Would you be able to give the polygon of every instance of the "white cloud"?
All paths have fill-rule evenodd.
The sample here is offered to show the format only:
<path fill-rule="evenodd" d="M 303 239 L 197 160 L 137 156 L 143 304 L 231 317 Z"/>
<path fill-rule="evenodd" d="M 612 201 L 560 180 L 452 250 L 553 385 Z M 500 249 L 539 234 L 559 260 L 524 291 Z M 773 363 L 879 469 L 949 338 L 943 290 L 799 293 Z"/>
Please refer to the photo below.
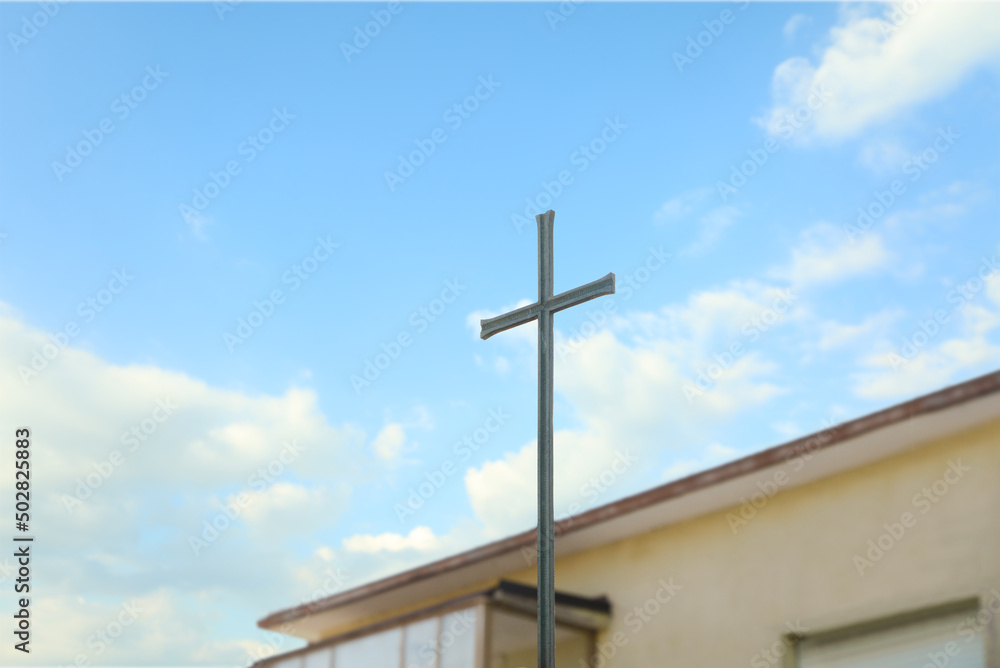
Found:
<path fill-rule="evenodd" d="M 981 202 L 990 198 L 992 193 L 990 188 L 981 183 L 960 180 L 956 180 L 942 187 L 925 191 L 920 194 L 918 200 L 920 204 L 936 203 L 946 199 L 961 198 L 962 201 Z"/>
<path fill-rule="evenodd" d="M 1000 347 L 993 344 L 983 338 L 977 338 L 972 340 L 952 339 L 923 352 L 895 369 L 887 354 L 869 357 L 865 361 L 867 370 L 853 374 L 855 381 L 854 391 L 857 396 L 869 399 L 898 399 L 915 396 L 948 385 L 959 372 L 985 364 L 1000 358 Z"/>
<path fill-rule="evenodd" d="M 869 140 L 862 148 L 859 157 L 861 164 L 872 171 L 880 174 L 884 174 L 897 171 L 912 157 L 913 152 L 905 148 L 898 140 L 881 138 Z"/>
<path fill-rule="evenodd" d="M 706 251 L 717 243 L 725 229 L 733 223 L 741 212 L 735 206 L 721 206 L 711 210 L 699 218 L 698 225 L 698 238 L 692 243 L 679 251 L 678 255 L 698 255 Z"/>
<path fill-rule="evenodd" d="M 279 480 L 260 492 L 246 491 L 247 504 L 241 511 L 240 516 L 259 539 L 273 540 L 310 534 L 317 529 L 316 517 L 338 517 L 346 507 L 350 489 L 345 485 L 338 490 L 334 490 L 327 486 L 311 486 Z M 234 504 L 237 498 L 233 495 L 227 498 L 227 503 Z"/>
<path fill-rule="evenodd" d="M 830 283 L 873 272 L 887 266 L 890 257 L 883 247 L 880 235 L 869 233 L 851 243 L 841 229 L 828 223 L 817 223 L 803 232 L 798 245 L 792 249 L 790 264 L 771 271 L 771 276 L 791 281 L 794 289 L 820 283 Z"/>
<path fill-rule="evenodd" d="M 728 419 L 768 401 L 783 390 L 769 379 L 778 368 L 758 350 L 751 350 L 734 362 L 710 390 L 689 401 L 684 392 L 685 384 L 691 383 L 697 368 L 713 361 L 713 356 L 729 349 L 733 341 L 747 341 L 740 329 L 770 305 L 782 291 L 778 288 L 749 281 L 732 283 L 720 289 L 695 293 L 685 303 L 664 308 L 655 313 L 643 312 L 611 317 L 607 326 L 560 358 L 555 390 L 574 410 L 581 427 L 557 429 L 554 435 L 554 455 L 559 473 L 555 481 L 556 515 L 575 514 L 635 490 L 635 481 L 667 452 L 689 460 L 691 454 L 682 448 L 708 424 Z M 465 481 L 470 502 L 487 535 L 496 537 L 531 528 L 535 519 L 537 446 L 532 442 L 467 471 Z M 624 446 L 640 461 L 623 472 L 611 475 Z M 612 484 L 594 484 L 601 476 Z"/>
<path fill-rule="evenodd" d="M 783 34 L 787 41 L 793 39 L 800 29 L 812 22 L 811 18 L 802 14 L 795 14 L 790 17 L 783 27 Z"/>
<path fill-rule="evenodd" d="M 664 306 L 659 313 L 630 313 L 627 319 L 620 319 L 616 321 L 622 328 L 634 333 L 641 341 L 676 338 L 677 342 L 690 341 L 710 342 L 706 347 L 710 353 L 733 337 L 739 335 L 741 329 L 751 319 L 788 291 L 752 280 L 733 280 L 725 286 L 691 293 L 684 304 Z"/>
<path fill-rule="evenodd" d="M 796 422 L 788 420 L 780 420 L 771 424 L 772 429 L 785 438 L 791 439 L 800 435 L 804 432 Z"/>
<path fill-rule="evenodd" d="M 821 222 L 805 230 L 786 262 L 769 272 L 788 287 L 746 280 L 691 294 L 684 303 L 668 305 L 655 312 L 617 313 L 595 334 L 573 345 L 560 359 L 555 390 L 571 409 L 579 427 L 557 429 L 554 438 L 554 454 L 559 473 L 555 481 L 556 516 L 576 513 L 635 491 L 633 474 L 666 457 L 674 460 L 663 472 L 670 479 L 730 459 L 736 452 L 721 445 L 694 451 L 687 444 L 699 441 L 705 425 L 731 420 L 785 392 L 777 362 L 769 358 L 765 347 L 782 340 L 781 328 L 795 324 L 813 340 L 811 350 L 829 351 L 861 343 L 888 342 L 888 328 L 902 316 L 898 309 L 883 309 L 852 324 L 814 317 L 797 290 L 814 285 L 832 283 L 887 268 L 890 258 L 877 234 L 870 234 L 852 246 L 841 229 Z M 494 538 L 530 528 L 535 522 L 537 447 L 532 441 L 465 472 L 466 493 L 486 536 Z M 956 369 L 981 364 L 997 351 L 982 337 L 993 324 L 988 310 L 969 321 L 968 333 L 959 339 L 943 343 L 918 364 L 942 368 L 940 373 L 889 376 L 871 367 L 858 395 L 883 397 L 906 388 L 913 395 L 913 379 L 924 375 L 921 388 L 933 389 L 947 383 Z M 599 491 L 592 482 L 605 472 L 622 443 L 633 449 L 641 464 Z M 791 295 L 791 306 L 765 328 L 748 337 L 746 330 L 783 296 Z M 696 374 L 709 371 L 712 364 L 724 367 L 707 390 L 688 400 L 683 387 L 696 384 Z M 787 436 L 801 431 L 793 422 L 777 421 L 774 429 Z M 723 362 L 734 341 L 744 345 L 743 354 Z M 1000 300 L 1000 288 L 989 285 L 989 294 Z M 557 331 L 557 351 L 567 342 Z"/>
<path fill-rule="evenodd" d="M 480 336 L 482 319 L 489 319 L 531 304 L 536 300 L 522 299 L 515 304 L 506 306 L 497 311 L 489 309 L 479 309 L 468 314 L 466 318 L 466 325 L 474 334 L 477 340 Z M 537 341 L 537 329 L 535 323 L 528 323 L 513 328 L 496 335 L 510 341 L 516 341 L 528 346 L 535 346 Z"/>
<path fill-rule="evenodd" d="M 378 457 L 384 460 L 393 460 L 397 458 L 406 442 L 406 437 L 404 429 L 402 425 L 397 423 L 390 423 L 384 427 L 376 436 L 373 442 L 373 447 Z"/>
<path fill-rule="evenodd" d="M 420 552 L 434 551 L 440 547 L 439 539 L 435 536 L 432 530 L 425 526 L 417 526 L 406 536 L 396 533 L 387 532 L 376 536 L 368 534 L 352 536 L 343 540 L 344 547 L 350 551 L 370 554 L 381 552 L 398 552 L 406 550 L 414 550 Z"/>
<path fill-rule="evenodd" d="M 721 236 L 722 232 L 733 223 L 741 212 L 735 206 L 722 206 L 713 208 L 703 213 L 697 213 L 714 192 L 712 188 L 707 187 L 687 191 L 665 202 L 654 215 L 654 221 L 660 225 L 669 225 L 681 229 L 692 227 L 696 229 L 696 240 L 680 250 L 679 255 L 698 255 L 715 244 Z"/>
<path fill-rule="evenodd" d="M 862 243 L 851 245 L 840 229 L 822 222 L 807 229 L 785 263 L 770 273 L 785 285 L 743 280 L 691 294 L 683 303 L 668 305 L 655 312 L 617 313 L 597 333 L 574 345 L 560 359 L 555 391 L 572 408 L 579 427 L 558 429 L 554 436 L 554 454 L 560 474 L 555 481 L 556 511 L 562 514 L 583 511 L 588 503 L 605 503 L 632 491 L 632 477 L 623 474 L 612 486 L 595 496 L 587 484 L 613 461 L 616 449 L 627 443 L 642 462 L 674 458 L 664 475 L 677 476 L 723 461 L 734 452 L 721 447 L 692 452 L 687 444 L 698 441 L 706 425 L 736 418 L 786 391 L 779 379 L 779 365 L 765 352 L 772 342 L 781 341 L 781 328 L 794 324 L 814 330 L 819 349 L 830 350 L 885 330 L 899 314 L 889 310 L 869 316 L 856 325 L 814 318 L 796 291 L 801 288 L 871 273 L 886 266 L 889 259 L 878 235 L 869 233 Z M 532 441 L 467 471 L 465 481 L 470 503 L 487 536 L 497 537 L 532 527 L 535 518 L 536 448 Z M 692 397 L 685 395 L 685 386 L 697 386 L 698 374 L 720 364 L 734 343 L 743 344 L 744 353 L 729 359 L 708 390 Z M 764 313 L 786 297 L 791 303 L 765 328 L 757 329 Z M 566 342 L 557 331 L 557 351 Z"/>
<path fill-rule="evenodd" d="M 956 224 L 956 220 L 965 215 L 991 197 L 991 190 L 982 184 L 963 181 L 954 181 L 945 186 L 921 192 L 917 198 L 917 207 L 892 211 L 885 216 L 885 228 L 898 234 L 910 236 L 924 232 L 928 228 L 948 230 Z"/>
<path fill-rule="evenodd" d="M 856 324 L 846 324 L 831 320 L 824 321 L 819 324 L 819 338 L 816 345 L 819 350 L 826 351 L 837 349 L 864 340 L 865 344 L 870 344 L 874 340 L 885 340 L 889 326 L 903 316 L 903 312 L 898 309 L 890 309 L 873 314 Z"/>
<path fill-rule="evenodd" d="M 948 320 L 935 329 L 933 318 L 922 318 L 911 324 L 911 329 L 890 345 L 888 350 L 867 356 L 862 362 L 862 370 L 852 375 L 855 382 L 853 391 L 858 396 L 870 399 L 896 399 L 915 395 L 947 385 L 960 373 L 993 365 L 1000 356 L 1000 346 L 991 341 L 991 334 L 1000 328 L 1000 277 L 994 275 L 985 284 L 982 295 L 977 295 L 962 307 L 948 314 Z"/>
<path fill-rule="evenodd" d="M 588 339 L 573 355 L 561 362 L 556 390 L 574 409 L 584 425 L 576 429 L 558 429 L 554 435 L 554 457 L 559 474 L 555 480 L 556 515 L 576 514 L 634 491 L 633 482 L 666 452 L 675 451 L 709 422 L 728 419 L 772 399 L 781 389 L 765 379 L 776 369 L 757 352 L 750 352 L 735 363 L 709 392 L 689 403 L 682 386 L 690 381 L 688 367 L 693 356 L 707 358 L 712 353 L 687 336 L 638 342 L 631 348 L 606 329 Z M 467 471 L 465 481 L 470 503 L 489 536 L 499 537 L 532 527 L 535 514 L 537 456 L 534 442 Z M 623 466 L 614 462 L 623 455 L 638 457 L 638 462 L 619 474 L 606 473 Z M 611 484 L 594 484 L 602 477 Z"/>
<path fill-rule="evenodd" d="M 701 471 L 726 462 L 735 458 L 740 453 L 736 449 L 716 443 L 705 447 L 700 459 L 688 459 L 677 461 L 665 469 L 662 476 L 664 481 L 679 479 L 696 472 Z"/>
<path fill-rule="evenodd" d="M 1000 6 L 989 3 L 922 2 L 892 5 L 880 16 L 864 15 L 856 8 L 848 12 L 846 22 L 830 30 L 830 43 L 815 66 L 802 56 L 786 60 L 776 68 L 773 81 L 774 106 L 761 122 L 773 133 L 778 134 L 783 120 L 807 103 L 811 91 L 822 85 L 832 97 L 812 114 L 811 125 L 800 135 L 836 140 L 854 136 L 871 126 L 890 121 L 920 104 L 948 93 L 973 69 L 985 63 L 996 64 L 1000 58 Z M 904 8 L 913 7 L 908 14 Z"/>
<path fill-rule="evenodd" d="M 91 662 L 105 665 L 149 662 L 149 656 L 172 666 L 204 661 L 218 664 L 242 664 L 256 612 L 288 604 L 289 592 L 305 591 L 328 566 L 319 555 L 301 559 L 285 540 L 311 538 L 329 529 L 346 507 L 351 490 L 368 472 L 354 453 L 366 451 L 364 434 L 352 425 L 329 425 L 313 391 L 294 387 L 279 395 L 254 395 L 213 386 L 184 374 L 147 365 L 115 366 L 88 352 L 67 345 L 25 384 L 17 372 L 49 341 L 47 335 L 23 324 L 9 308 L 0 304 L 0 359 L 11 372 L 0 375 L 1 413 L 8 424 L 27 424 L 35 428 L 33 466 L 44 472 L 45 484 L 33 489 L 33 521 L 46 528 L 46 549 L 36 556 L 36 565 L 47 581 L 33 603 L 38 622 L 37 659 L 52 665 L 70 664 L 78 654 L 92 654 Z M 97 657 L 87 639 L 115 619 L 121 603 L 135 599 L 149 611 Z M 189 536 L 202 537 L 206 523 L 219 518 L 220 531 L 197 556 L 189 545 Z M 229 519 L 222 510 L 242 493 L 252 501 Z M 11 496 L 11 478 L 1 477 L 0 495 Z M 354 563 L 356 578 L 368 573 L 366 562 Z M 0 663 L 13 658 L 9 643 L 0 652 Z"/>
<path fill-rule="evenodd" d="M 660 224 L 670 223 L 680 221 L 691 215 L 714 191 L 710 188 L 706 187 L 687 191 L 665 202 L 654 215 L 654 220 Z"/>
<path fill-rule="evenodd" d="M 484 463 L 481 467 L 468 469 L 465 478 L 466 490 L 476 516 L 487 527 L 487 532 L 495 537 L 512 534 L 530 528 L 537 498 L 537 453 L 534 441 L 514 453 L 506 452 L 502 458 Z M 562 437 L 558 438 L 554 436 L 553 456 L 560 461 L 565 459 L 558 454 L 565 451 Z M 565 479 L 565 475 L 561 469 L 561 475 L 556 478 L 556 483 L 562 484 Z M 562 499 L 558 497 L 556 504 L 562 506 Z"/>
<path fill-rule="evenodd" d="M 86 657 L 88 665 L 110 665 L 114 663 L 141 665 L 154 656 L 159 663 L 179 665 L 192 662 L 199 651 L 202 659 L 219 663 L 226 659 L 243 658 L 237 652 L 213 652 L 209 651 L 211 629 L 219 624 L 208 607 L 186 604 L 170 589 L 162 587 L 140 596 L 110 597 L 97 595 L 85 598 L 52 592 L 32 598 L 32 627 L 31 658 L 38 665 L 72 664 L 80 656 Z M 6 643 L 0 654 L 6 665 L 26 664 L 16 657 L 10 643 Z"/>

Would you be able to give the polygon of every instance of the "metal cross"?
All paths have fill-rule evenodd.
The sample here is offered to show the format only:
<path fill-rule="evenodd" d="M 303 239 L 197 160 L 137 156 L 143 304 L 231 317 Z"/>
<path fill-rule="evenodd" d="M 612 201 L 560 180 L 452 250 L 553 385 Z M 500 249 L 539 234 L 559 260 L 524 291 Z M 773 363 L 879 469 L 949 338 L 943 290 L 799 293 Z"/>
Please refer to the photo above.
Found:
<path fill-rule="evenodd" d="M 538 519 L 537 542 L 538 564 L 537 588 L 538 602 L 538 668 L 555 668 L 554 512 L 553 493 L 553 380 L 554 374 L 553 317 L 555 313 L 603 295 L 615 294 L 615 275 L 610 273 L 598 280 L 554 296 L 553 241 L 554 210 L 535 216 L 538 227 L 538 299 L 535 303 L 494 318 L 481 320 L 481 338 L 485 340 L 497 333 L 538 319 L 538 428 L 537 443 L 538 465 Z"/>

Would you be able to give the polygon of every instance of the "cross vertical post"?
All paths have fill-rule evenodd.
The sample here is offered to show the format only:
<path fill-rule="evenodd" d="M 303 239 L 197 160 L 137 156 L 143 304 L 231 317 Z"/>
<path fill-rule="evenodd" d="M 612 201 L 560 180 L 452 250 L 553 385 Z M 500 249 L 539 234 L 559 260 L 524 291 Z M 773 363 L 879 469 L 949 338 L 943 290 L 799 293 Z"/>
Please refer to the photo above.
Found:
<path fill-rule="evenodd" d="M 537 498 L 537 530 L 538 656 L 538 667 L 555 665 L 554 635 L 555 631 L 554 601 L 554 458 L 553 454 L 554 348 L 552 344 L 554 316 L 546 307 L 554 295 L 554 261 L 553 242 L 554 212 L 550 211 L 537 217 L 539 250 L 538 255 L 539 284 L 538 299 L 541 308 L 538 318 L 538 389 L 537 432 L 538 481 Z"/>
<path fill-rule="evenodd" d="M 538 227 L 538 302 L 494 318 L 481 320 L 481 338 L 485 340 L 497 333 L 534 320 L 538 320 L 538 417 L 537 434 L 538 468 L 537 588 L 538 602 L 537 620 L 538 626 L 538 668 L 555 668 L 555 613 L 554 514 L 553 402 L 554 366 L 553 326 L 555 313 L 603 295 L 615 294 L 615 275 L 611 273 L 593 282 L 554 296 L 554 257 L 553 244 L 554 210 L 535 216 Z"/>

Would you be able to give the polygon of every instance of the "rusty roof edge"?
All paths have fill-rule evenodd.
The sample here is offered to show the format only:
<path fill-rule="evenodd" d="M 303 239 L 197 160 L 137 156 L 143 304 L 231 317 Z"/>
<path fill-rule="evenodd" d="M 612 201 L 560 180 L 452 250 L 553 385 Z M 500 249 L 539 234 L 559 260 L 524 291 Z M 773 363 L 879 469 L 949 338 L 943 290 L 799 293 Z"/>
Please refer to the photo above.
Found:
<path fill-rule="evenodd" d="M 869 432 L 986 396 L 1000 390 L 1000 371 L 996 371 L 825 429 L 718 466 L 635 494 L 590 510 L 563 522 L 565 529 L 557 528 L 556 534 L 571 533 L 625 514 L 735 478 L 765 469 L 805 451 L 825 448 L 848 441 Z M 273 613 L 256 622 L 259 628 L 272 629 L 281 624 L 321 612 L 492 558 L 535 544 L 535 528 L 481 546 L 309 603 Z"/>

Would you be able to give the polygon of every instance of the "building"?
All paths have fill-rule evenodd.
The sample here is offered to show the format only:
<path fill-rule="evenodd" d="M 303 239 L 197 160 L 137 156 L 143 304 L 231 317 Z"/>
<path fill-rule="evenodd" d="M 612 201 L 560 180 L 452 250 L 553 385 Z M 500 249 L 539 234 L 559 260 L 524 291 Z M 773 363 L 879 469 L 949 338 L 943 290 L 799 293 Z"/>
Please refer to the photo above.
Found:
<path fill-rule="evenodd" d="M 1000 372 L 995 372 L 588 511 L 557 526 L 557 662 L 559 667 L 818 667 L 1000 668 Z M 534 531 L 530 531 L 263 618 L 257 625 L 308 640 L 308 647 L 258 662 L 262 668 L 512 668 L 535 665 Z"/>

